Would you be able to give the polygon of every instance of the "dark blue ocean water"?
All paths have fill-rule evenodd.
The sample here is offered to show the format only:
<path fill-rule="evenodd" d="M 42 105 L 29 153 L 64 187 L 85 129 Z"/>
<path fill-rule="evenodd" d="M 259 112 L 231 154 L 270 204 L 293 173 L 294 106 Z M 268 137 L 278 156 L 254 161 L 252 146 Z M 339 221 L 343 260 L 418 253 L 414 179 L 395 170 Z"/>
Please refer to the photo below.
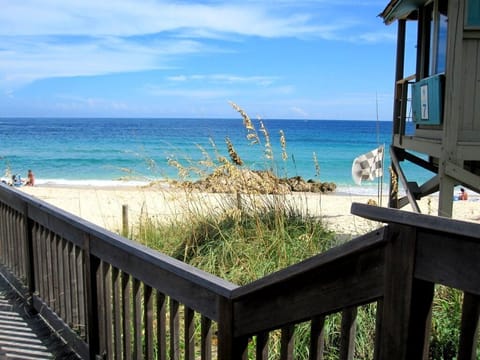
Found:
<path fill-rule="evenodd" d="M 391 138 L 391 122 L 363 121 L 295 120 L 263 120 L 273 146 L 274 160 L 267 160 L 264 155 L 265 140 L 259 129 L 258 121 L 254 121 L 262 144 L 251 145 L 246 137 L 247 133 L 241 118 L 237 119 L 143 119 L 121 118 L 110 119 L 98 118 L 63 118 L 15 119 L 1 118 L 0 123 L 0 167 L 25 176 L 29 168 L 36 173 L 37 183 L 107 184 L 117 180 L 144 181 L 166 178 L 178 178 L 177 170 L 166 162 L 168 158 L 174 158 L 186 167 L 199 168 L 199 162 L 209 156 L 214 160 L 218 154 L 229 157 L 224 138 L 229 137 L 238 153 L 247 166 L 257 169 L 272 168 L 278 175 L 285 176 L 299 175 L 307 179 L 336 182 L 342 189 L 356 187 L 351 177 L 351 168 L 354 158 L 383 144 L 388 148 Z M 288 159 L 282 161 L 279 130 L 285 134 Z M 313 157 L 315 152 L 320 170 L 318 174 Z M 385 165 L 389 165 L 388 150 Z M 370 187 L 377 187 L 375 182 Z M 357 188 L 355 192 L 363 192 Z"/>

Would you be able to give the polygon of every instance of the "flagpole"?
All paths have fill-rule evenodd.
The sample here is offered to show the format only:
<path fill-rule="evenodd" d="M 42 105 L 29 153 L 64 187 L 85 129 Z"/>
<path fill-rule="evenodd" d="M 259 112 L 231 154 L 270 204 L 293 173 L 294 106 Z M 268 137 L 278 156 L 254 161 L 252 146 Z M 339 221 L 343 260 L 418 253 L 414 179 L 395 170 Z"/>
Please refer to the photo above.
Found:
<path fill-rule="evenodd" d="M 377 183 L 377 198 L 379 206 L 382 207 L 383 189 L 383 185 L 384 163 L 384 154 L 385 148 L 383 145 L 382 156 L 382 162 L 381 160 L 382 168 L 382 175 L 378 178 Z M 378 94 L 376 91 L 376 117 L 377 125 L 376 123 L 377 137 L 377 147 L 381 146 L 380 145 L 380 136 L 379 121 L 378 100 Z"/>

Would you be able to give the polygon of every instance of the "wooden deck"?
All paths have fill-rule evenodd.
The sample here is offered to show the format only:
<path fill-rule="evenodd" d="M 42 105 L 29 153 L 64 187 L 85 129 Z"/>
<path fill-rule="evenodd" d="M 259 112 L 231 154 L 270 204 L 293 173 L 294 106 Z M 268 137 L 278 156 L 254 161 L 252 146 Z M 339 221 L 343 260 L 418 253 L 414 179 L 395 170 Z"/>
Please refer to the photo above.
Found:
<path fill-rule="evenodd" d="M 42 360 L 47 359 L 79 359 L 52 331 L 36 312 L 26 307 L 22 298 L 1 275 L 0 278 L 0 359 Z"/>

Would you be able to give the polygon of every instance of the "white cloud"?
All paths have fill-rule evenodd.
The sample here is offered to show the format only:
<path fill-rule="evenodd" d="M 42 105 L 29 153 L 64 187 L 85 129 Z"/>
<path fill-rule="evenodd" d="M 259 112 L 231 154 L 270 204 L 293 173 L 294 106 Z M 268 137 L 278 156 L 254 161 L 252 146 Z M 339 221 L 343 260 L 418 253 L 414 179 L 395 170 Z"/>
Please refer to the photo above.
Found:
<path fill-rule="evenodd" d="M 176 88 L 164 88 L 160 86 L 151 85 L 146 87 L 146 90 L 150 95 L 162 97 L 188 98 L 199 99 L 209 99 L 228 98 L 232 93 L 232 91 L 225 89 L 212 89 L 198 88 L 194 89 Z"/>
<path fill-rule="evenodd" d="M 261 2 L 244 4 L 238 3 L 203 4 L 197 3 L 145 0 L 141 1 L 131 0 L 119 0 L 114 3 L 94 0 L 76 1 L 46 0 L 29 0 L 18 2 L 2 0 L 0 4 L 2 11 L 0 15 L 0 35 L 16 36 L 21 35 L 79 35 L 102 36 L 106 35 L 123 36 L 130 36 L 163 32 L 189 28 L 222 33 L 228 32 L 237 34 L 267 37 L 297 36 L 303 34 L 318 33 L 324 27 L 309 23 L 311 15 L 292 12 L 287 16 L 276 13 L 274 5 L 267 6 Z"/>
<path fill-rule="evenodd" d="M 243 84 L 247 85 L 249 84 L 262 87 L 266 87 L 271 85 L 279 78 L 268 76 L 243 76 L 228 74 L 217 74 L 201 75 L 195 74 L 197 75 L 179 75 L 168 77 L 167 80 L 174 82 L 193 82 L 197 81 L 213 83 L 230 84 Z"/>
<path fill-rule="evenodd" d="M 189 40 L 173 41 L 158 41 L 153 44 L 139 43 L 124 39 L 111 37 L 88 39 L 81 41 L 66 43 L 58 42 L 51 38 L 37 37 L 14 38 L 8 37 L 0 37 L 1 48 L 0 49 L 0 81 L 2 88 L 14 88 L 39 79 L 55 77 L 78 76 L 90 76 L 126 72 L 142 71 L 148 69 L 159 69 L 169 67 L 169 59 L 173 56 L 183 55 L 205 51 L 205 47 L 198 42 Z"/>
<path fill-rule="evenodd" d="M 95 110 L 93 111 L 103 110 L 124 111 L 129 109 L 128 105 L 122 102 L 103 99 L 99 98 L 72 96 L 67 96 L 62 94 L 57 96 L 58 101 L 54 104 L 54 108 L 61 110 Z"/>
<path fill-rule="evenodd" d="M 308 112 L 307 112 L 303 109 L 299 107 L 295 106 L 294 106 L 289 109 L 295 114 L 302 117 L 308 117 Z"/>
<path fill-rule="evenodd" d="M 169 78 L 170 82 L 162 85 L 156 84 L 151 84 L 144 87 L 144 91 L 149 95 L 161 97 L 176 97 L 189 98 L 193 100 L 198 99 L 219 99 L 223 100 L 242 95 L 243 97 L 247 93 L 248 97 L 266 99 L 279 96 L 288 96 L 294 92 L 293 86 L 287 85 L 275 85 L 273 78 L 259 76 L 245 77 L 232 75 L 218 74 L 214 75 L 193 75 L 189 76 L 183 75 L 174 76 Z"/>
<path fill-rule="evenodd" d="M 55 77 L 90 76 L 177 67 L 176 60 L 194 53 L 229 52 L 230 44 L 240 41 L 246 37 L 276 38 L 287 37 L 353 40 L 344 34 L 359 24 L 344 18 L 342 12 L 334 7 L 344 2 L 314 1 L 206 1 L 118 0 L 114 2 L 93 0 L 26 0 L 20 1 L 0 0 L 0 88 L 5 94 L 36 80 Z M 276 79 L 265 77 L 238 77 L 227 75 L 217 75 L 207 79 L 221 83 L 254 83 L 261 86 L 271 86 Z M 358 32 L 357 40 L 368 42 L 380 41 L 389 36 Z M 223 40 L 222 47 L 211 45 L 213 40 Z M 192 77 L 183 79 L 191 81 Z M 179 76 L 176 81 L 183 80 Z"/>

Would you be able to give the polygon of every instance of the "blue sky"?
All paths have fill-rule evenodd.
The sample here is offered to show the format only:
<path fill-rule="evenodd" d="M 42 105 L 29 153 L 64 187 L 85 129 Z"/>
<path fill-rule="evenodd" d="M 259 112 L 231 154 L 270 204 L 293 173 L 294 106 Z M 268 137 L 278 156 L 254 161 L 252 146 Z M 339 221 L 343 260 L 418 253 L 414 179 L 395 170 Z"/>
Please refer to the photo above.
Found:
<path fill-rule="evenodd" d="M 236 117 L 227 101 L 235 101 L 253 117 L 274 118 L 375 120 L 377 116 L 382 120 L 390 120 L 392 110 L 396 31 L 396 24 L 385 26 L 378 16 L 388 1 L 372 0 L 338 0 L 192 1 L 128 0 L 105 1 L 93 0 L 0 0 L 0 117 L 119 117 Z"/>

